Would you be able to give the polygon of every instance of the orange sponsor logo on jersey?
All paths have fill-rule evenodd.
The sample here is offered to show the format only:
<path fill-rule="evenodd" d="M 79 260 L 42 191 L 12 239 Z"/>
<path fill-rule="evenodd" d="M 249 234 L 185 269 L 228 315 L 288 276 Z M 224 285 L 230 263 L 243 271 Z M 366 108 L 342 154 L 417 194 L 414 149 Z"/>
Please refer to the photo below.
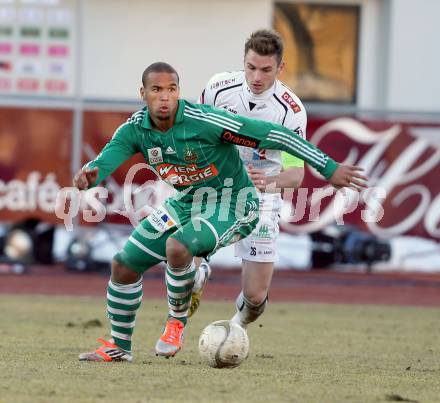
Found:
<path fill-rule="evenodd" d="M 241 146 L 249 147 L 253 148 L 257 148 L 259 144 L 259 140 L 254 139 L 250 137 L 240 134 L 235 133 L 229 130 L 224 129 L 221 135 L 221 139 L 226 142 L 234 144 Z"/>
<path fill-rule="evenodd" d="M 300 112 L 301 110 L 300 106 L 296 103 L 288 92 L 285 92 L 282 96 L 282 97 L 290 106 L 292 110 L 296 113 Z"/>
<path fill-rule="evenodd" d="M 168 163 L 164 163 L 157 166 L 156 168 L 161 178 L 175 186 L 186 186 L 205 181 L 210 179 L 218 175 L 218 171 L 214 164 L 202 168 L 198 168 L 196 164 L 184 165 L 177 165 Z"/>

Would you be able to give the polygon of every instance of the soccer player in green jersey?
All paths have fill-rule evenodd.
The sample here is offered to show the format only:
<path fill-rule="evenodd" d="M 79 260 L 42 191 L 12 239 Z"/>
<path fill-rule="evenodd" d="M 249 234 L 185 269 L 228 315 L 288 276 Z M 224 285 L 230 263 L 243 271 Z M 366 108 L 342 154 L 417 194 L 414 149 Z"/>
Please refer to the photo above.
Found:
<path fill-rule="evenodd" d="M 355 166 L 340 165 L 318 149 L 285 127 L 268 122 L 253 120 L 205 105 L 193 104 L 179 98 L 179 77 L 174 68 L 163 62 L 151 64 L 144 72 L 140 92 L 146 106 L 118 128 L 112 138 L 97 157 L 82 168 L 73 179 L 74 186 L 81 190 L 97 185 L 127 159 L 140 151 L 153 171 L 178 191 L 177 195 L 169 199 L 136 227 L 121 251 L 115 255 L 107 290 L 107 310 L 111 325 L 111 340 L 100 339 L 102 345 L 97 350 L 79 355 L 81 361 L 132 361 L 131 344 L 136 314 L 142 300 L 142 274 L 158 262 L 167 261 L 166 280 L 169 314 L 164 331 L 155 346 L 157 355 L 174 356 L 182 347 L 183 336 L 195 275 L 194 256 L 210 257 L 216 250 L 249 235 L 258 223 L 258 197 L 234 145 L 283 150 L 304 160 L 316 169 L 336 187 L 364 188 L 366 179 Z"/>

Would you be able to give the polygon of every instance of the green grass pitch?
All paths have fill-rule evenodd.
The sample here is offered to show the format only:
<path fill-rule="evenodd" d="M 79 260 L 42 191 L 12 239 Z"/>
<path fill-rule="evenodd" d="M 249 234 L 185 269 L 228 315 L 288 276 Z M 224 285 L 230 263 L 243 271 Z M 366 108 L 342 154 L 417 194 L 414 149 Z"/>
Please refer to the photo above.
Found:
<path fill-rule="evenodd" d="M 77 360 L 78 354 L 96 346 L 96 338 L 109 335 L 109 329 L 105 315 L 105 300 L 100 298 L 0 295 L 1 318 L 0 335 L 0 402 L 177 402 L 374 402 L 399 401 L 440 402 L 440 313 L 439 309 L 374 306 L 270 303 L 266 312 L 248 331 L 251 344 L 250 356 L 240 367 L 233 369 L 214 369 L 201 364 L 197 349 L 198 337 L 203 327 L 212 321 L 231 317 L 234 308 L 232 302 L 204 302 L 187 327 L 184 349 L 173 359 L 158 358 L 151 352 L 161 332 L 167 309 L 164 301 L 144 300 L 138 317 L 134 340 L 134 363 L 82 363 Z"/>

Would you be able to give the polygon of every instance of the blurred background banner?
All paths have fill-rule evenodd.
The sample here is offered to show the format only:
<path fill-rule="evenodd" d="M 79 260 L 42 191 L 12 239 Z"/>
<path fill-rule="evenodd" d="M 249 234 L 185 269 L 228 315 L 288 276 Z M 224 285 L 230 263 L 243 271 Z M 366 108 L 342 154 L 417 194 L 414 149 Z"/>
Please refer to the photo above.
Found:
<path fill-rule="evenodd" d="M 370 193 L 364 192 L 360 198 L 340 198 L 346 204 L 338 209 L 334 194 L 317 198 L 317 191 L 326 184 L 313 170 L 307 169 L 305 179 L 302 186 L 308 189 L 305 210 L 301 204 L 300 190 L 294 197 L 293 204 L 297 206 L 298 211 L 293 224 L 287 227 L 293 232 L 313 232 L 337 221 L 355 225 L 378 236 L 385 237 L 410 235 L 436 239 L 440 238 L 440 223 L 438 213 L 440 185 L 437 179 L 440 174 L 440 124 L 426 123 L 413 123 L 393 121 L 361 120 L 350 117 L 319 118 L 313 116 L 308 123 L 309 140 L 331 155 L 337 160 L 362 166 L 369 178 Z M 377 194 L 372 193 L 378 189 L 382 190 Z"/>
<path fill-rule="evenodd" d="M 69 186 L 71 182 L 71 166 L 72 144 L 71 140 L 73 111 L 49 109 L 0 108 L 0 221 L 18 221 L 30 216 L 53 223 L 58 221 L 54 213 L 55 200 L 61 187 Z"/>

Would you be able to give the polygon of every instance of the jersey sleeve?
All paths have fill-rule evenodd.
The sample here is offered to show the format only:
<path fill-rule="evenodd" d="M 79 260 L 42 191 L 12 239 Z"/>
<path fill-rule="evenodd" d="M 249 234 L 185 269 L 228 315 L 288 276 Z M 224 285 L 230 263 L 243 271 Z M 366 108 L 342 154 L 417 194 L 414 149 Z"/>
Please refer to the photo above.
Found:
<path fill-rule="evenodd" d="M 135 129 L 131 123 L 123 123 L 115 132 L 112 138 L 104 147 L 96 158 L 84 165 L 89 168 L 99 167 L 97 182 L 93 185 L 97 185 L 108 176 L 112 174 L 122 163 L 138 152 L 138 148 L 134 140 L 135 136 Z"/>
<path fill-rule="evenodd" d="M 223 130 L 216 130 L 220 135 L 220 141 L 231 143 L 237 145 L 253 148 L 276 149 L 283 151 L 306 162 L 320 173 L 327 179 L 331 177 L 338 166 L 336 162 L 318 148 L 311 144 L 300 135 L 282 125 L 260 120 L 255 120 L 220 109 L 210 108 L 212 112 L 208 114 L 219 117 L 216 119 L 223 122 Z"/>

